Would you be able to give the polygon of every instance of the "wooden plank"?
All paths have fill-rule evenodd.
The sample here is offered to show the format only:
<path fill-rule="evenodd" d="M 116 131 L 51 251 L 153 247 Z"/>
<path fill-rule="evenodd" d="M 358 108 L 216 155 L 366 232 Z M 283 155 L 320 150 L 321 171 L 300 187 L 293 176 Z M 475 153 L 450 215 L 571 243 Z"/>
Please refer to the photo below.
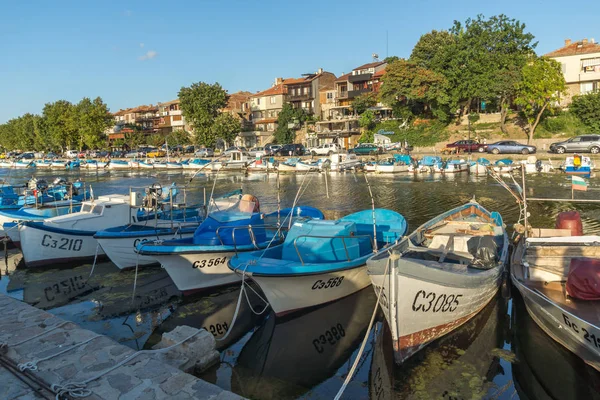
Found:
<path fill-rule="evenodd" d="M 532 231 L 531 237 L 539 238 L 546 237 L 566 237 L 571 236 L 571 229 L 559 229 L 537 228 L 532 228 L 531 233 Z"/>
<path fill-rule="evenodd" d="M 600 246 L 548 246 L 532 246 L 527 248 L 526 255 L 528 257 L 579 257 L 600 258 Z"/>

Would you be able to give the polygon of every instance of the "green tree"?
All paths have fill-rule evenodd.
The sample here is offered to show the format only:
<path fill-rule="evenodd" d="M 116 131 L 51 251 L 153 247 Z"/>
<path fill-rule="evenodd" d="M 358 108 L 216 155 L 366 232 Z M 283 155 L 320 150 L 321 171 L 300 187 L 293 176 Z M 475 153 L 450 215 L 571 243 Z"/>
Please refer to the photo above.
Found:
<path fill-rule="evenodd" d="M 113 118 L 107 106 L 99 96 L 93 101 L 85 96 L 75 107 L 76 109 L 79 151 L 83 149 L 84 145 L 91 149 L 98 148 L 104 144 L 105 138 L 104 132 L 113 124 Z"/>
<path fill-rule="evenodd" d="M 572 102 L 569 108 L 570 112 L 580 120 L 590 129 L 594 132 L 600 133 L 600 91 L 573 97 Z"/>
<path fill-rule="evenodd" d="M 146 143 L 150 145 L 155 147 L 159 147 L 163 145 L 165 142 L 165 136 L 164 136 L 160 134 L 153 134 L 147 138 Z"/>
<path fill-rule="evenodd" d="M 375 106 L 377 103 L 377 97 L 376 93 L 372 92 L 368 92 L 355 97 L 351 104 L 352 109 L 356 114 L 361 115 L 369 108 Z"/>
<path fill-rule="evenodd" d="M 527 131 L 529 144 L 533 136 L 543 114 L 547 109 L 549 105 L 559 101 L 560 97 L 566 93 L 566 83 L 561 68 L 561 64 L 555 60 L 542 57 L 538 58 L 536 57 L 524 66 L 522 72 L 522 79 L 517 86 L 517 96 L 514 103 L 520 106 L 520 110 L 527 120 L 528 126 Z"/>
<path fill-rule="evenodd" d="M 124 125 L 124 127 L 132 129 L 132 132 L 128 132 L 124 133 L 124 144 L 128 146 L 129 149 L 133 149 L 137 148 L 141 144 L 145 143 L 146 139 L 141 131 L 140 127 L 136 125 Z"/>
<path fill-rule="evenodd" d="M 447 82 L 445 77 L 441 74 L 419 66 L 415 63 L 403 60 L 398 60 L 388 65 L 385 74 L 382 79 L 383 83 L 379 94 L 382 102 L 392 106 L 398 114 L 406 117 L 428 111 L 443 121 L 447 119 L 449 112 L 448 107 Z"/>
<path fill-rule="evenodd" d="M 216 138 L 213 133 L 211 128 L 219 114 L 220 110 L 226 107 L 228 99 L 226 91 L 218 83 L 212 84 L 208 84 L 203 82 L 193 83 L 190 87 L 182 87 L 178 94 L 180 101 L 180 106 L 185 117 L 191 124 L 194 128 L 196 141 L 199 144 L 212 147 L 216 143 Z"/>
<path fill-rule="evenodd" d="M 290 127 L 290 125 L 301 124 L 306 120 L 306 114 L 302 108 L 293 108 L 289 103 L 285 103 L 282 109 L 278 116 L 278 125 L 274 134 L 276 143 L 283 144 L 293 143 L 296 135 L 296 131 Z"/>
<path fill-rule="evenodd" d="M 456 46 L 457 38 L 456 36 L 447 31 L 438 31 L 434 30 L 421 36 L 419 40 L 414 47 L 410 56 L 409 60 L 421 67 L 442 73 L 448 65 L 451 57 L 453 48 Z"/>
<path fill-rule="evenodd" d="M 53 103 L 48 103 L 44 106 L 43 115 L 45 131 L 48 136 L 50 146 L 54 149 L 60 149 L 62 153 L 65 149 L 72 149 L 76 147 L 78 143 L 77 122 L 77 115 L 75 106 L 66 100 L 59 100 Z"/>
<path fill-rule="evenodd" d="M 389 56 L 387 57 L 383 60 L 383 62 L 390 63 L 394 61 L 400 60 L 398 56 Z"/>
<path fill-rule="evenodd" d="M 211 126 L 213 137 L 223 139 L 226 143 L 229 147 L 234 141 L 236 137 L 241 131 L 241 124 L 240 120 L 227 112 L 222 113 L 216 118 L 214 124 Z"/>
<path fill-rule="evenodd" d="M 376 120 L 375 115 L 372 110 L 367 110 L 361 115 L 359 119 L 359 123 L 360 127 L 364 128 L 367 130 L 371 130 L 375 127 L 376 123 Z"/>
<path fill-rule="evenodd" d="M 171 132 L 167 135 L 166 140 L 168 142 L 169 146 L 178 145 L 186 145 L 190 143 L 190 139 L 191 137 L 190 133 L 184 130 L 179 130 Z M 164 139 L 163 142 L 164 144 Z"/>

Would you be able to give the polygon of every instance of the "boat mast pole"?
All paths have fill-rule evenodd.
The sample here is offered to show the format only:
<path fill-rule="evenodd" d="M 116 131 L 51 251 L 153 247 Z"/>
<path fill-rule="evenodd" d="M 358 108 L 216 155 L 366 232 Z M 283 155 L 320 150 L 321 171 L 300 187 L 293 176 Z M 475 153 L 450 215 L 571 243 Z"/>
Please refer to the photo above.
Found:
<path fill-rule="evenodd" d="M 377 241 L 376 216 L 375 218 L 375 204 L 373 195 L 370 184 L 368 180 L 367 175 L 368 174 L 364 173 L 364 177 L 368 188 L 371 200 L 372 205 L 372 209 L 373 231 L 374 235 L 373 240 L 373 252 L 377 252 L 378 248 Z"/>
<path fill-rule="evenodd" d="M 277 195 L 277 225 L 280 226 L 281 224 L 280 220 L 281 208 L 280 189 L 280 179 L 279 170 L 277 169 Z M 267 164 L 268 166 L 268 161 Z"/>
<path fill-rule="evenodd" d="M 524 166 L 521 166 L 522 179 L 523 197 L 524 221 L 525 228 L 524 237 L 527 238 L 528 226 L 528 213 L 527 200 L 526 187 L 525 170 Z"/>

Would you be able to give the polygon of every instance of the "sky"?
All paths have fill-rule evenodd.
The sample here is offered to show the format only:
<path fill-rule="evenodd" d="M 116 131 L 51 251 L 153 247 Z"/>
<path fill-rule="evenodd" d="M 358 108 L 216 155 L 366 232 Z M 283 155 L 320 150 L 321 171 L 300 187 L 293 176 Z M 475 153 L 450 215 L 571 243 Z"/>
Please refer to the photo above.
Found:
<path fill-rule="evenodd" d="M 512 0 L 495 1 L 388 1 L 320 0 L 284 1 L 264 0 L 252 1 L 222 0 L 134 1 L 0 0 L 0 124 L 25 113 L 40 113 L 45 103 L 65 99 L 75 103 L 84 97 L 102 97 L 112 111 L 144 104 L 154 104 L 175 99 L 180 88 L 199 81 L 220 83 L 230 93 L 242 90 L 253 92 L 269 88 L 276 77 L 296 77 L 322 68 L 338 76 L 372 60 L 372 55 L 408 57 L 420 36 L 430 31 L 450 28 L 454 20 L 463 21 L 480 13 L 487 17 L 503 13 L 524 23 L 539 43 L 536 50 L 540 55 L 561 47 L 565 39 L 600 38 L 597 19 L 600 14 L 600 2 L 574 3 L 551 0 L 544 1 Z"/>

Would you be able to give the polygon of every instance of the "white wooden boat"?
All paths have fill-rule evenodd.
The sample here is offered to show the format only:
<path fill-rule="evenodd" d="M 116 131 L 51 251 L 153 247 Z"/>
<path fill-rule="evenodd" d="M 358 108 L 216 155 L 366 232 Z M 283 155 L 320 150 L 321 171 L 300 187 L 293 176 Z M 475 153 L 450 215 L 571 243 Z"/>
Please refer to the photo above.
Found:
<path fill-rule="evenodd" d="M 500 285 L 508 255 L 509 241 L 500 215 L 495 212 L 491 213 L 473 201 L 438 216 L 418 228 L 409 236 L 385 252 L 374 256 L 367 262 L 368 270 L 376 294 L 383 287 L 381 306 L 392 333 L 395 361 L 400 364 L 432 341 L 452 331 L 474 317 L 495 295 Z"/>
<path fill-rule="evenodd" d="M 118 160 L 111 160 L 111 162 L 109 163 L 107 168 L 110 170 L 127 170 L 131 169 L 131 168 L 128 161 Z"/>
<path fill-rule="evenodd" d="M 490 166 L 490 161 L 484 158 L 480 158 L 475 161 L 471 161 L 469 164 L 469 170 L 470 174 L 477 175 L 487 175 L 488 171 L 488 166 Z"/>
<path fill-rule="evenodd" d="M 522 238 L 514 252 L 511 261 L 511 279 L 523 298 L 527 311 L 531 317 L 546 334 L 582 359 L 596 370 L 600 371 L 600 300 L 583 300 L 577 289 L 577 281 L 589 280 L 585 285 L 589 291 L 598 291 L 596 282 L 591 279 L 590 275 L 580 275 L 571 269 L 584 267 L 597 268 L 600 255 L 600 236 L 595 235 L 573 236 L 571 229 L 562 229 L 532 229 L 532 237 Z"/>
<path fill-rule="evenodd" d="M 154 165 L 152 162 L 148 161 L 138 161 L 138 167 L 141 169 L 154 169 Z"/>
<path fill-rule="evenodd" d="M 321 171 L 322 167 L 323 162 L 329 162 L 329 159 L 322 159 L 324 158 L 313 161 L 307 160 L 300 160 L 296 162 L 296 171 L 298 172 Z"/>
<path fill-rule="evenodd" d="M 53 160 L 51 164 L 51 168 L 54 169 L 66 169 L 69 161 L 65 160 Z"/>
<path fill-rule="evenodd" d="M 12 168 L 14 166 L 14 162 L 10 160 L 0 160 L 0 168 Z"/>
<path fill-rule="evenodd" d="M 551 161 L 545 162 L 537 159 L 537 157 L 532 155 L 525 160 L 520 161 L 522 167 L 526 173 L 547 173 L 555 171 Z"/>
<path fill-rule="evenodd" d="M 512 159 L 502 159 L 495 162 L 493 168 L 494 171 L 502 173 L 508 173 L 512 172 L 514 168 Z"/>
<path fill-rule="evenodd" d="M 172 161 L 167 161 L 166 164 L 166 169 L 173 170 L 180 170 L 184 168 L 180 162 Z"/>
<path fill-rule="evenodd" d="M 14 163 L 14 168 L 20 169 L 31 168 L 35 167 L 35 164 L 30 160 L 19 160 Z"/>
<path fill-rule="evenodd" d="M 47 169 L 51 168 L 51 161 L 49 160 L 35 160 L 34 163 L 36 168 Z"/>
<path fill-rule="evenodd" d="M 337 154 L 332 154 L 330 157 L 331 162 L 330 167 L 331 170 L 340 172 L 345 170 L 360 167 L 361 163 L 360 159 L 353 153 L 341 153 Z"/>
<path fill-rule="evenodd" d="M 370 161 L 363 164 L 363 168 L 365 172 L 376 172 L 377 166 L 377 162 L 375 161 Z"/>
<path fill-rule="evenodd" d="M 409 167 L 404 161 L 400 161 L 393 157 L 391 157 L 384 160 L 378 162 L 375 167 L 375 172 L 380 173 L 397 173 L 408 172 Z"/>
<path fill-rule="evenodd" d="M 448 174 L 464 172 L 469 170 L 469 164 L 465 160 L 459 159 L 461 160 L 447 160 L 440 163 L 436 163 L 433 167 L 433 171 L 436 173 L 441 173 Z"/>
<path fill-rule="evenodd" d="M 260 172 L 275 171 L 276 168 L 271 158 L 266 156 L 259 156 L 253 161 L 249 163 L 246 169 L 250 172 Z"/>
<path fill-rule="evenodd" d="M 246 153 L 242 151 L 238 150 L 232 150 L 229 155 L 229 160 L 223 161 L 221 162 L 221 166 L 217 167 L 218 162 L 213 164 L 213 170 L 223 169 L 224 170 L 242 170 L 246 168 L 249 163 L 254 160 Z"/>
<path fill-rule="evenodd" d="M 296 172 L 296 166 L 299 160 L 301 159 L 297 158 L 290 158 L 283 162 L 279 162 L 277 165 L 277 171 L 280 172 Z"/>
<path fill-rule="evenodd" d="M 132 169 L 139 169 L 140 165 L 139 161 L 137 160 L 130 160 L 128 163 L 129 168 Z"/>

